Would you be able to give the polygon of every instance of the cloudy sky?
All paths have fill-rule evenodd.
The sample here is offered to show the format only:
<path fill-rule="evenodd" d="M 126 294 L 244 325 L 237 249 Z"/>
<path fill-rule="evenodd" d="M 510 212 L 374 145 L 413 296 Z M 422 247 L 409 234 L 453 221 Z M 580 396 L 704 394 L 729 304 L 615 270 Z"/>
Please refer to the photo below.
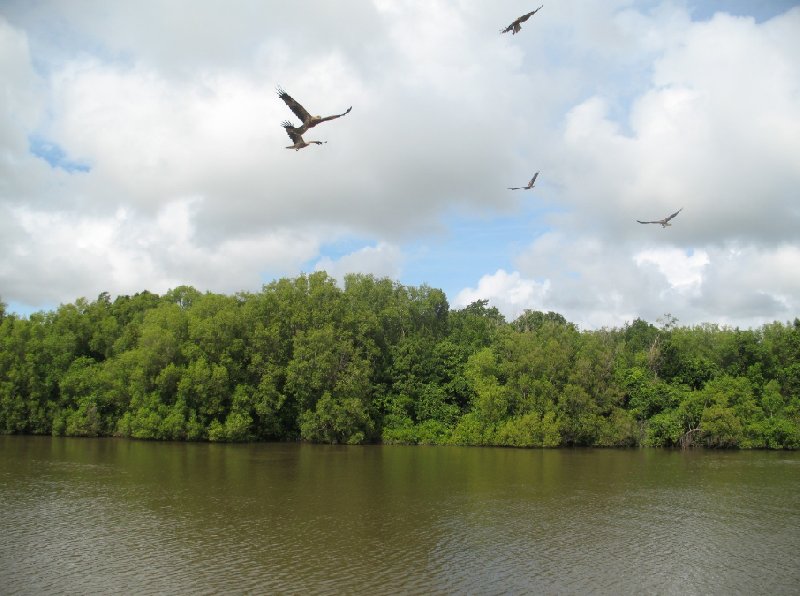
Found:
<path fill-rule="evenodd" d="M 362 272 L 444 289 L 453 308 L 485 297 L 511 320 L 527 309 L 555 310 L 585 328 L 620 325 L 639 317 L 652 322 L 670 312 L 683 324 L 707 322 L 748 327 L 800 317 L 800 3 L 786 0 L 560 0 L 549 2 L 513 36 L 498 31 L 541 1 L 427 0 L 272 1 L 252 0 L 0 0 L 0 298 L 20 315 L 108 292 L 113 296 L 147 290 L 161 293 L 182 283 L 213 292 L 254 291 L 276 278 L 324 269 L 339 280 L 346 272 Z M 294 117 L 274 92 L 278 84 L 317 115 L 353 111 L 305 134 L 328 143 L 294 152 L 280 122 Z M 671 228 L 635 223 L 663 217 L 683 207 Z M 535 189 L 511 191 L 507 187 L 524 185 L 539 170 Z"/>

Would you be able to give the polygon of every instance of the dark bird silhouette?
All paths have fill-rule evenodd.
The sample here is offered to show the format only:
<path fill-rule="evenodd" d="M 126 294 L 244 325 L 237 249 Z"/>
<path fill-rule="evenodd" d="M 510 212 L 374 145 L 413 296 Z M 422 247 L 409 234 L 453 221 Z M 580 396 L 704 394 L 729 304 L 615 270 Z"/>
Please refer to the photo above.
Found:
<path fill-rule="evenodd" d="M 507 188 L 511 190 L 524 189 L 532 189 L 539 174 L 539 172 L 537 171 L 527 185 L 523 187 L 509 187 Z"/>
<path fill-rule="evenodd" d="M 293 143 L 293 145 L 285 147 L 288 149 L 293 149 L 298 150 L 306 147 L 312 144 L 320 145 L 328 142 L 326 141 L 319 141 L 313 140 L 309 141 L 305 141 L 302 136 L 300 129 L 293 127 L 291 123 L 285 120 L 282 124 Z"/>
<path fill-rule="evenodd" d="M 663 227 L 667 227 L 672 225 L 668 222 L 677 216 L 681 212 L 683 208 L 680 208 L 679 210 L 672 214 L 660 220 L 650 221 L 645 221 L 635 220 L 641 224 L 659 224 Z"/>
<path fill-rule="evenodd" d="M 500 31 L 501 33 L 512 32 L 513 36 L 521 30 L 521 24 L 526 21 L 543 7 L 543 5 L 531 12 L 526 14 L 519 17 L 508 26 Z"/>
<path fill-rule="evenodd" d="M 347 114 L 352 110 L 352 106 L 347 109 L 344 113 L 322 117 L 318 115 L 311 115 L 304 107 L 281 88 L 277 87 L 277 92 L 279 96 L 286 104 L 296 116 L 300 119 L 302 124 L 299 128 L 294 128 L 301 134 L 321 123 L 342 117 Z"/>

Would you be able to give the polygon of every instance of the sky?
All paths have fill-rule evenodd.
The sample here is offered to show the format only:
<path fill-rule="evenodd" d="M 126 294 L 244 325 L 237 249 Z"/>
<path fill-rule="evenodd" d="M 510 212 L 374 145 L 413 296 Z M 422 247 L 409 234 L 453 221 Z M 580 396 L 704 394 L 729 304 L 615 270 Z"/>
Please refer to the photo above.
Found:
<path fill-rule="evenodd" d="M 685 326 L 706 323 L 749 328 L 800 316 L 800 2 L 777 0 L 546 0 L 516 35 L 498 31 L 540 4 L 513 0 L 350 0 L 346 2 L 247 0 L 0 0 L 0 299 L 21 316 L 86 297 L 165 291 L 183 284 L 211 292 L 257 291 L 275 279 L 323 270 L 340 281 L 346 273 L 365 273 L 444 290 L 453 309 L 485 298 L 511 321 L 528 309 L 558 312 L 584 329 L 619 327 L 638 318 L 653 322 L 669 313 Z M 328 142 L 294 152 L 280 122 L 296 119 L 274 91 L 280 85 L 313 114 L 351 113 L 308 131 L 304 137 Z M 636 222 L 662 218 L 682 208 L 669 228 Z M 507 190 L 525 184 L 539 171 L 533 190 Z"/>

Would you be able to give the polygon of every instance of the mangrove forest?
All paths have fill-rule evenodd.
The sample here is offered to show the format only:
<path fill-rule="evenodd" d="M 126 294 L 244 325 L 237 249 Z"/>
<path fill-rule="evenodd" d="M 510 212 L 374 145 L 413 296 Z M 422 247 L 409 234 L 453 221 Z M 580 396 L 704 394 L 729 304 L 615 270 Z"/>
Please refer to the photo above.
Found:
<path fill-rule="evenodd" d="M 527 447 L 590 446 L 630 446 L 793 449 L 800 447 L 800 321 L 771 323 L 754 330 L 711 325 L 682 326 L 669 314 L 654 324 L 638 319 L 621 328 L 582 330 L 555 312 L 526 311 L 510 323 L 484 300 L 452 310 L 443 291 L 426 286 L 413 287 L 367 275 L 349 275 L 341 285 L 323 272 L 272 281 L 258 292 L 223 295 L 181 286 L 160 295 L 146 291 L 112 298 L 107 293 L 22 317 L 12 313 L 0 302 L 0 433 L 127 437 L 141 439 L 204 441 L 287 441 L 481 445 Z"/>

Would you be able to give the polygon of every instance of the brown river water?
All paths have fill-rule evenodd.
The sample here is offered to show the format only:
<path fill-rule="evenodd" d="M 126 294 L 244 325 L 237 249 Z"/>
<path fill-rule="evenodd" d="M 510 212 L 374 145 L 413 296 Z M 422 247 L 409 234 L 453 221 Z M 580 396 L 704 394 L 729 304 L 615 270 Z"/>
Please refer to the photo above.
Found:
<path fill-rule="evenodd" d="M 0 436 L 0 594 L 753 594 L 800 594 L 800 453 L 640 450 L 525 450 L 493 448 L 172 443 L 101 439 Z"/>

